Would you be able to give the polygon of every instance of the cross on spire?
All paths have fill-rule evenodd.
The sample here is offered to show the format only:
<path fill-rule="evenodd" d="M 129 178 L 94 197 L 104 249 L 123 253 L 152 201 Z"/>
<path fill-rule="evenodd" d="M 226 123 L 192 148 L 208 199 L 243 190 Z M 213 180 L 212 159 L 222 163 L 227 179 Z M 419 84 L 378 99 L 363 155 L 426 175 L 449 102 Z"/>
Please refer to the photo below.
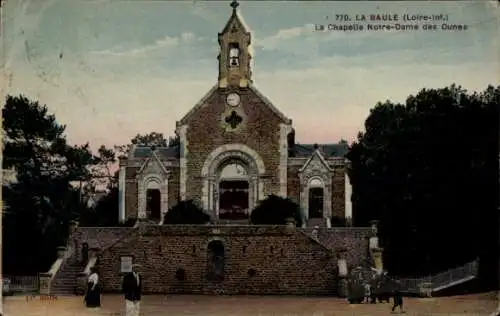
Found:
<path fill-rule="evenodd" d="M 237 0 L 233 0 L 230 5 L 233 9 L 234 10 L 236 10 L 239 5 L 238 1 Z"/>

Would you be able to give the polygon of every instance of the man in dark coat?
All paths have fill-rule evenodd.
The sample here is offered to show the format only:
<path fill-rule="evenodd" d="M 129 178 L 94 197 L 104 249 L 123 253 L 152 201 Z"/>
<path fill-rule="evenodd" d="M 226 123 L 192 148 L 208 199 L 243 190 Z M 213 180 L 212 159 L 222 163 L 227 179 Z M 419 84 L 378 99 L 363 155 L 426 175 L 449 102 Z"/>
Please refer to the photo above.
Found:
<path fill-rule="evenodd" d="M 135 264 L 132 267 L 132 272 L 128 273 L 124 276 L 123 281 L 122 287 L 125 297 L 126 307 L 126 316 L 139 316 L 140 312 L 140 305 L 142 289 L 142 278 L 138 271 L 139 265 Z"/>
<path fill-rule="evenodd" d="M 395 283 L 393 295 L 394 303 L 392 308 L 392 312 L 394 312 L 397 306 L 401 310 L 399 311 L 404 313 L 403 308 L 403 297 L 402 297 L 400 281 L 398 279 Z"/>

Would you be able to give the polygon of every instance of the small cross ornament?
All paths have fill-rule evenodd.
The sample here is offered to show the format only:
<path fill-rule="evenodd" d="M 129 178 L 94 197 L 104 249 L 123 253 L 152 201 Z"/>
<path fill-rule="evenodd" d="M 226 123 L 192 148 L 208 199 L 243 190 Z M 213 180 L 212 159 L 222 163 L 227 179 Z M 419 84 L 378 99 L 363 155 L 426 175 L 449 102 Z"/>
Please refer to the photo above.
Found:
<path fill-rule="evenodd" d="M 236 10 L 239 5 L 238 1 L 234 0 L 233 0 L 230 5 L 233 9 L 234 10 Z"/>
<path fill-rule="evenodd" d="M 225 118 L 225 122 L 230 125 L 232 129 L 234 129 L 241 123 L 243 119 L 235 112 L 237 111 L 232 111 L 230 116 L 229 116 Z"/>

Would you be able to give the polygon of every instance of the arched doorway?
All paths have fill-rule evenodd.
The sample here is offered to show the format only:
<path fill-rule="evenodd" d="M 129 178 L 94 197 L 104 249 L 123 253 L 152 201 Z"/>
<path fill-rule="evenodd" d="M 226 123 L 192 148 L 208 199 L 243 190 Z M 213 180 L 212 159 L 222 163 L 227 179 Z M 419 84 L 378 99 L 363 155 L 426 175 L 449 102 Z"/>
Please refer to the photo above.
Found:
<path fill-rule="evenodd" d="M 207 247 L 207 279 L 211 281 L 220 281 L 224 280 L 225 258 L 225 251 L 224 246 L 222 242 L 218 240 L 214 240 L 209 243 Z"/>
<path fill-rule="evenodd" d="M 154 220 L 155 221 L 159 221 L 161 218 L 161 191 L 158 189 L 150 189 L 148 188 L 146 192 L 146 211 L 148 219 Z"/>
<path fill-rule="evenodd" d="M 248 184 L 248 188 L 241 181 L 237 186 L 236 182 L 232 183 L 234 189 L 239 191 L 241 196 L 248 189 L 248 208 L 249 212 L 257 205 L 260 198 L 265 196 L 264 193 L 265 182 L 261 177 L 266 175 L 266 170 L 262 158 L 251 148 L 243 144 L 227 144 L 219 147 L 212 151 L 207 157 L 203 165 L 201 172 L 201 176 L 203 183 L 201 197 L 204 209 L 212 211 L 215 217 L 219 218 L 220 189 L 227 189 L 228 184 L 220 183 L 221 177 L 221 173 L 225 173 L 224 168 L 231 164 L 235 163 L 243 167 L 246 172 L 244 179 L 231 179 L 234 180 L 245 180 Z M 227 178 L 221 180 L 232 180 Z"/>
<path fill-rule="evenodd" d="M 249 196 L 249 181 L 246 166 L 241 162 L 237 160 L 230 160 L 221 167 L 218 179 L 218 192 L 219 190 L 218 213 L 219 219 L 226 220 L 232 220 L 247 219 L 249 216 Z"/>
<path fill-rule="evenodd" d="M 309 213 L 309 218 L 324 218 L 324 187 L 323 182 L 319 179 L 312 179 L 309 184 L 309 203 L 308 207 Z"/>

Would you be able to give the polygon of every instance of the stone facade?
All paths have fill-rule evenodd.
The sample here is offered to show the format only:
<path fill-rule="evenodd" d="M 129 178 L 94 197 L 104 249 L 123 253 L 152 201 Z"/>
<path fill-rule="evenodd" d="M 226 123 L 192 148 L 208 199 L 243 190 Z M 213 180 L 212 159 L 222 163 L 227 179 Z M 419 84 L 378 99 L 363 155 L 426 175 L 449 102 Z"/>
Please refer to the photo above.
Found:
<path fill-rule="evenodd" d="M 263 199 L 271 194 L 288 197 L 299 203 L 307 220 L 309 212 L 309 195 L 312 181 L 323 189 L 323 218 L 315 221 L 314 225 L 331 227 L 330 220 L 332 216 L 344 218 L 346 199 L 344 156 L 347 150 L 347 144 L 326 144 L 320 145 L 296 144 L 291 120 L 281 112 L 253 85 L 251 63 L 253 59 L 250 48 L 251 34 L 237 10 L 233 8 L 233 13 L 223 30 L 218 36 L 220 45 L 218 82 L 206 94 L 177 124 L 176 132 L 180 140 L 179 146 L 167 148 L 134 147 L 127 158 L 121 161 L 120 192 L 120 220 L 124 222 L 128 218 L 146 218 L 146 191 L 152 189 L 159 190 L 161 217 L 174 205 L 182 200 L 192 199 L 197 201 L 217 220 L 219 213 L 221 170 L 230 163 L 239 163 L 246 170 L 248 186 L 248 213 Z"/>
<path fill-rule="evenodd" d="M 74 255 L 78 256 L 84 241 L 93 249 L 99 249 L 98 267 L 101 275 L 101 283 L 105 292 L 121 292 L 121 257 L 132 256 L 134 263 L 140 264 L 144 280 L 144 293 L 250 294 L 286 294 L 337 295 L 338 259 L 340 251 L 350 269 L 360 264 L 368 255 L 369 238 L 372 232 L 370 228 L 325 228 L 320 230 L 317 239 L 311 237 L 307 229 L 282 226 L 176 226 L 143 225 L 133 228 L 91 228 L 79 227 L 70 237 L 70 243 L 77 245 Z M 223 245 L 224 259 L 221 278 L 214 281 L 208 276 L 213 264 L 208 249 L 211 242 L 219 242 Z M 178 273 L 182 269 L 185 276 L 180 280 Z"/>
<path fill-rule="evenodd" d="M 67 246 L 74 251 L 68 261 L 89 266 L 95 263 L 100 271 L 101 284 L 105 292 L 120 292 L 124 266 L 132 261 L 141 265 L 145 293 L 252 294 L 276 294 L 345 295 L 345 272 L 368 261 L 378 245 L 374 228 L 332 227 L 331 218 L 344 218 L 350 190 L 346 175 L 346 144 L 296 144 L 292 121 L 283 114 L 252 84 L 250 34 L 236 8 L 237 4 L 233 3 L 233 12 L 224 30 L 219 35 L 220 50 L 218 83 L 175 125 L 180 144 L 173 147 L 158 147 L 134 146 L 127 157 L 120 159 L 119 190 L 120 220 L 149 218 L 151 221 L 136 221 L 136 226 L 107 228 L 78 227 L 71 231 Z M 237 220 L 230 225 L 221 225 L 222 194 L 229 192 L 229 196 L 243 190 L 244 194 L 238 201 L 248 199 L 247 211 L 242 214 L 247 218 L 259 201 L 272 194 L 290 198 L 302 207 L 305 225 L 297 228 L 292 222 L 286 226 L 266 226 L 244 225 Z M 162 222 L 167 211 L 181 200 L 194 199 L 215 219 L 210 225 L 190 225 L 168 226 Z M 227 167 L 235 164 L 242 168 L 236 174 L 228 177 L 225 173 Z M 310 200 L 315 202 L 314 210 L 310 209 Z M 94 254 L 89 260 L 88 249 Z M 377 263 L 381 266 L 380 250 Z M 229 189 L 223 185 L 235 185 Z"/>

